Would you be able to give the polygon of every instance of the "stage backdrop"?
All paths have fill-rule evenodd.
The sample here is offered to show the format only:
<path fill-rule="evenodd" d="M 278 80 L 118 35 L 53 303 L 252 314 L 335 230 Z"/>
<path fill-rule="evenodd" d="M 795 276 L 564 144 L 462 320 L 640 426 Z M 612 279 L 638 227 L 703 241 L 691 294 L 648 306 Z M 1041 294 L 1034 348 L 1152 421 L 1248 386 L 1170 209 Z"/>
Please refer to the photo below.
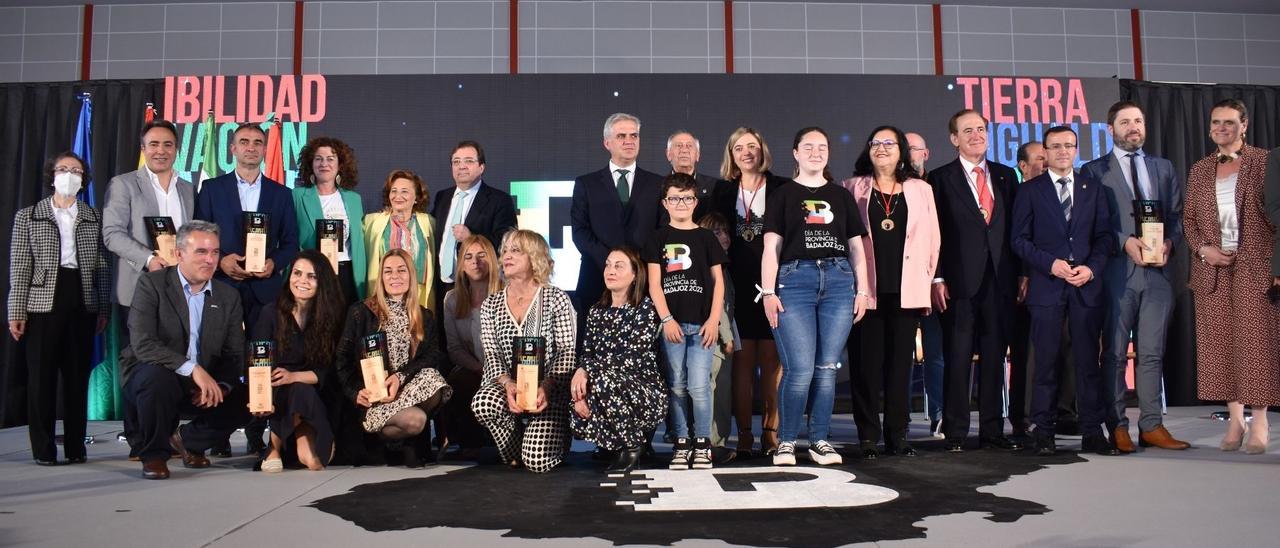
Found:
<path fill-rule="evenodd" d="M 4 85 L 0 169 L 13 186 L 0 200 L 0 214 L 4 219 L 48 193 L 40 186 L 39 165 L 43 158 L 69 148 L 79 105 L 74 92 L 90 88 L 95 108 L 94 171 L 99 202 L 109 176 L 136 168 L 137 136 L 145 103 L 154 102 L 160 116 L 179 123 L 179 171 L 194 182 L 202 173 L 224 173 L 233 167 L 227 146 L 236 123 L 263 121 L 271 114 L 279 120 L 287 185 L 296 177 L 296 154 L 308 138 L 324 135 L 342 138 L 355 149 L 366 212 L 382 208 L 381 188 L 386 174 L 397 168 L 418 171 L 433 192 L 451 185 L 448 157 L 453 144 L 462 139 L 478 140 L 487 150 L 485 182 L 515 195 L 520 225 L 547 235 L 557 262 L 554 283 L 568 290 L 576 286 L 578 255 L 571 242 L 568 216 L 573 177 L 602 168 L 609 158 L 602 145 L 604 119 L 616 111 L 632 113 L 642 120 L 640 167 L 659 173 L 669 172 L 664 150 L 667 136 L 678 128 L 692 131 L 701 141 L 701 173 L 718 174 L 727 135 L 742 124 L 760 129 L 773 153 L 774 173 L 790 175 L 795 164 L 790 149 L 796 128 L 822 125 L 832 137 L 831 172 L 847 178 L 873 126 L 890 123 L 926 136 L 932 153 L 931 168 L 955 159 L 946 128 L 949 116 L 963 107 L 978 108 L 991 122 L 989 160 L 1013 165 L 1019 144 L 1039 138 L 1052 124 L 1069 123 L 1079 130 L 1081 163 L 1098 156 L 1111 147 L 1104 112 L 1119 96 L 1118 82 L 1110 79 L 827 75 L 689 75 L 241 76 L 187 75 L 147 81 Z M 23 423 L 20 398 L 6 398 L 5 424 Z M 21 386 L 22 368 L 9 366 L 8 386 Z M 215 165 L 205 165 L 205 144 L 212 134 Z M 14 346 L 11 340 L 5 345 L 5 364 L 14 364 Z M 8 233 L 0 242 L 7 258 Z"/>

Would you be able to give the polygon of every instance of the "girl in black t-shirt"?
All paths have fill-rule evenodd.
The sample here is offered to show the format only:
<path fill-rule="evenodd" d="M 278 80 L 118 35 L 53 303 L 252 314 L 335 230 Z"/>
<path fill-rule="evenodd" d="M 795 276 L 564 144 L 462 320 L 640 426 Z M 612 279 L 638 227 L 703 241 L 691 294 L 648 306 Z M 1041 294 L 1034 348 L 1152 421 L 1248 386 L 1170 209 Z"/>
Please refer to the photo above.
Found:
<path fill-rule="evenodd" d="M 761 269 L 765 313 L 773 329 L 783 366 L 780 400 L 779 446 L 773 457 L 774 465 L 795 465 L 795 446 L 811 390 L 813 398 L 809 420 L 810 460 L 823 465 L 842 463 L 841 457 L 828 442 L 836 376 L 847 336 L 854 322 L 860 320 L 867 305 L 867 294 L 862 291 L 867 279 L 862 237 L 866 232 L 851 194 L 834 183 L 826 170 L 829 148 L 827 135 L 821 128 L 811 127 L 798 131 L 792 149 L 799 168 L 795 179 L 770 194 L 768 208 L 771 214 L 765 221 L 765 248 Z"/>

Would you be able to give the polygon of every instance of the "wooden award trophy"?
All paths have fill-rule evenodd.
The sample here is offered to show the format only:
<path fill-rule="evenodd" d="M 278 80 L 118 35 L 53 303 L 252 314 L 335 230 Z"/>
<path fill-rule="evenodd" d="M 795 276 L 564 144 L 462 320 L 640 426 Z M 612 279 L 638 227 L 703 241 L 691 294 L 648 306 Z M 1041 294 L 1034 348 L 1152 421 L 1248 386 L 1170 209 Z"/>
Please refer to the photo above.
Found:
<path fill-rule="evenodd" d="M 156 254 L 169 265 L 177 265 L 176 248 L 176 229 L 172 218 L 167 216 L 146 216 L 144 221 L 151 239 L 152 247 Z"/>
<path fill-rule="evenodd" d="M 390 399 L 385 385 L 387 374 L 385 363 L 385 334 L 381 332 L 376 332 L 365 337 L 360 365 L 365 388 L 369 395 L 369 400 L 371 404 L 384 402 Z"/>
<path fill-rule="evenodd" d="M 265 271 L 267 236 L 269 228 L 269 215 L 265 213 L 251 212 L 243 212 L 245 250 L 244 251 L 245 271 L 252 273 L 260 273 Z"/>
<path fill-rule="evenodd" d="M 335 274 L 338 272 L 339 265 L 338 263 L 339 253 L 342 249 L 345 240 L 344 221 L 340 219 L 317 219 L 316 226 L 318 248 L 321 253 L 328 258 Z"/>
<path fill-rule="evenodd" d="M 251 413 L 269 413 L 274 411 L 273 400 L 273 392 L 271 384 L 271 375 L 274 367 L 273 348 L 273 341 L 252 341 L 250 345 L 248 374 L 249 398 L 248 406 Z"/>
<path fill-rule="evenodd" d="M 532 337 L 513 337 L 513 362 L 514 376 L 517 387 L 517 406 L 524 411 L 535 411 L 537 407 L 537 396 L 539 384 L 542 379 L 542 373 L 545 361 L 546 341 L 544 337 L 536 336 Z"/>
<path fill-rule="evenodd" d="M 1134 209 L 1139 238 L 1146 247 L 1141 252 L 1143 262 L 1147 264 L 1163 264 L 1165 251 L 1164 240 L 1164 224 L 1162 212 L 1159 201 L 1149 200 L 1135 200 Z"/>

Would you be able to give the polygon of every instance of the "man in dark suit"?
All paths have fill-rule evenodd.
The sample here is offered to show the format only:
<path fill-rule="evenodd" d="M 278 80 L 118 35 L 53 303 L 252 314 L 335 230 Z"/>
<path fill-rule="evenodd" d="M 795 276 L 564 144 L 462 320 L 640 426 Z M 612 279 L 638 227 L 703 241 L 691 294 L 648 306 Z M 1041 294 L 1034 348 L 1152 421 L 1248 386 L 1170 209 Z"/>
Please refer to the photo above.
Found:
<path fill-rule="evenodd" d="M 1106 411 L 1102 400 L 1099 367 L 1099 343 L 1105 299 L 1101 280 L 1095 274 L 1103 271 L 1116 245 L 1112 228 L 1112 213 L 1101 183 L 1073 171 L 1078 136 L 1068 126 L 1057 126 L 1046 131 L 1043 142 L 1047 157 L 1048 172 L 1024 184 L 1014 203 L 1012 248 L 1028 267 L 1030 281 L 1026 302 L 1031 315 L 1032 350 L 1036 364 L 1031 408 L 1037 454 L 1054 455 L 1057 396 L 1057 366 L 1062 354 L 1059 350 L 1064 320 L 1069 324 L 1072 355 L 1076 371 L 1077 391 L 1083 450 L 1105 455 L 1119 454 L 1101 429 Z"/>
<path fill-rule="evenodd" d="M 636 162 L 640 146 L 640 120 L 634 116 L 616 112 L 605 121 L 602 144 L 610 154 L 609 167 L 575 178 L 571 207 L 571 224 L 573 241 L 581 256 L 575 299 L 580 329 L 585 323 L 587 309 L 600 298 L 604 290 L 603 265 L 611 248 L 628 244 L 640 250 L 651 233 L 663 224 L 663 209 L 659 207 L 661 176 L 638 168 Z"/>
<path fill-rule="evenodd" d="M 987 122 L 980 113 L 967 109 L 956 113 L 949 121 L 950 140 L 959 158 L 929 173 L 928 180 L 934 193 L 942 236 L 939 262 L 932 293 L 933 306 L 940 312 L 944 336 L 944 408 L 942 428 L 950 452 L 961 452 L 970 424 L 970 372 L 975 338 L 978 352 L 979 446 L 1020 451 L 1022 444 L 1003 435 L 1003 391 L 1005 344 L 1008 317 L 1012 316 L 1019 266 L 1009 246 L 1009 218 L 1016 180 L 1012 168 L 985 160 L 988 147 Z"/>
<path fill-rule="evenodd" d="M 179 229 L 177 240 L 178 266 L 140 275 L 129 316 L 131 344 L 122 354 L 121 363 L 125 398 L 131 405 L 126 409 L 139 431 L 130 441 L 143 463 L 144 479 L 167 479 L 170 473 L 166 462 L 172 449 L 180 454 L 186 468 L 204 468 L 210 465 L 203 452 L 248 421 L 247 390 L 240 380 L 244 367 L 244 336 L 239 292 L 223 282 L 212 279 L 219 259 L 219 230 L 216 224 L 194 219 Z M 180 415 L 196 415 L 188 424 L 178 427 Z"/>
<path fill-rule="evenodd" d="M 671 166 L 671 173 L 683 173 L 694 176 L 697 184 L 696 195 L 698 199 L 693 218 L 697 222 L 709 212 L 717 212 L 724 216 L 725 221 L 731 223 L 735 217 L 735 206 L 736 186 L 731 182 L 695 172 L 700 156 L 700 142 L 693 134 L 685 130 L 677 130 L 667 139 L 666 156 Z"/>
<path fill-rule="evenodd" d="M 1102 339 L 1102 369 L 1107 430 L 1120 453 L 1130 453 L 1135 450 L 1125 409 L 1127 355 L 1132 333 L 1137 332 L 1134 378 L 1140 408 L 1139 441 L 1142 445 L 1178 450 L 1189 448 L 1189 444 L 1174 438 L 1163 425 L 1163 367 L 1167 327 L 1174 305 L 1172 270 L 1165 268 L 1170 253 L 1182 246 L 1183 187 L 1170 161 L 1149 155 L 1142 150 L 1145 140 L 1145 116 L 1138 104 L 1121 100 L 1108 110 L 1108 123 L 1115 145 L 1111 152 L 1084 165 L 1081 170 L 1082 176 L 1101 182 L 1111 211 L 1115 213 L 1109 228 L 1118 243 L 1102 275 L 1107 308 Z M 1153 251 L 1142 242 L 1134 206 L 1153 207 L 1163 222 L 1163 252 L 1153 261 L 1144 260 L 1143 251 Z"/>
<path fill-rule="evenodd" d="M 465 140 L 456 144 L 450 154 L 451 169 L 455 187 L 437 191 L 431 213 L 439 227 L 435 233 L 440 265 L 436 295 L 441 302 L 446 291 L 453 288 L 457 249 L 459 243 L 474 234 L 485 236 L 498 251 L 504 233 L 518 227 L 513 199 L 508 193 L 483 183 L 482 177 L 486 163 L 484 150 L 478 142 Z M 441 305 L 436 310 L 444 310 Z"/>

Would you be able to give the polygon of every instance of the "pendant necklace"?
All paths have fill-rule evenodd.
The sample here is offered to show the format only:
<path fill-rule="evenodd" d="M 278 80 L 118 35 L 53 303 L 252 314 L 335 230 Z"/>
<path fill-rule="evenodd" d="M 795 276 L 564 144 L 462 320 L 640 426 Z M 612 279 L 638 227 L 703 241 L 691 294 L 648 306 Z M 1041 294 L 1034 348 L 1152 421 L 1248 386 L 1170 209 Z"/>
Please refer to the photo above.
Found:
<path fill-rule="evenodd" d="M 880 226 L 885 232 L 894 230 L 896 225 L 891 217 L 893 212 L 896 208 L 897 198 L 901 193 L 887 195 L 877 189 L 881 197 L 881 205 L 886 217 L 881 221 Z"/>

